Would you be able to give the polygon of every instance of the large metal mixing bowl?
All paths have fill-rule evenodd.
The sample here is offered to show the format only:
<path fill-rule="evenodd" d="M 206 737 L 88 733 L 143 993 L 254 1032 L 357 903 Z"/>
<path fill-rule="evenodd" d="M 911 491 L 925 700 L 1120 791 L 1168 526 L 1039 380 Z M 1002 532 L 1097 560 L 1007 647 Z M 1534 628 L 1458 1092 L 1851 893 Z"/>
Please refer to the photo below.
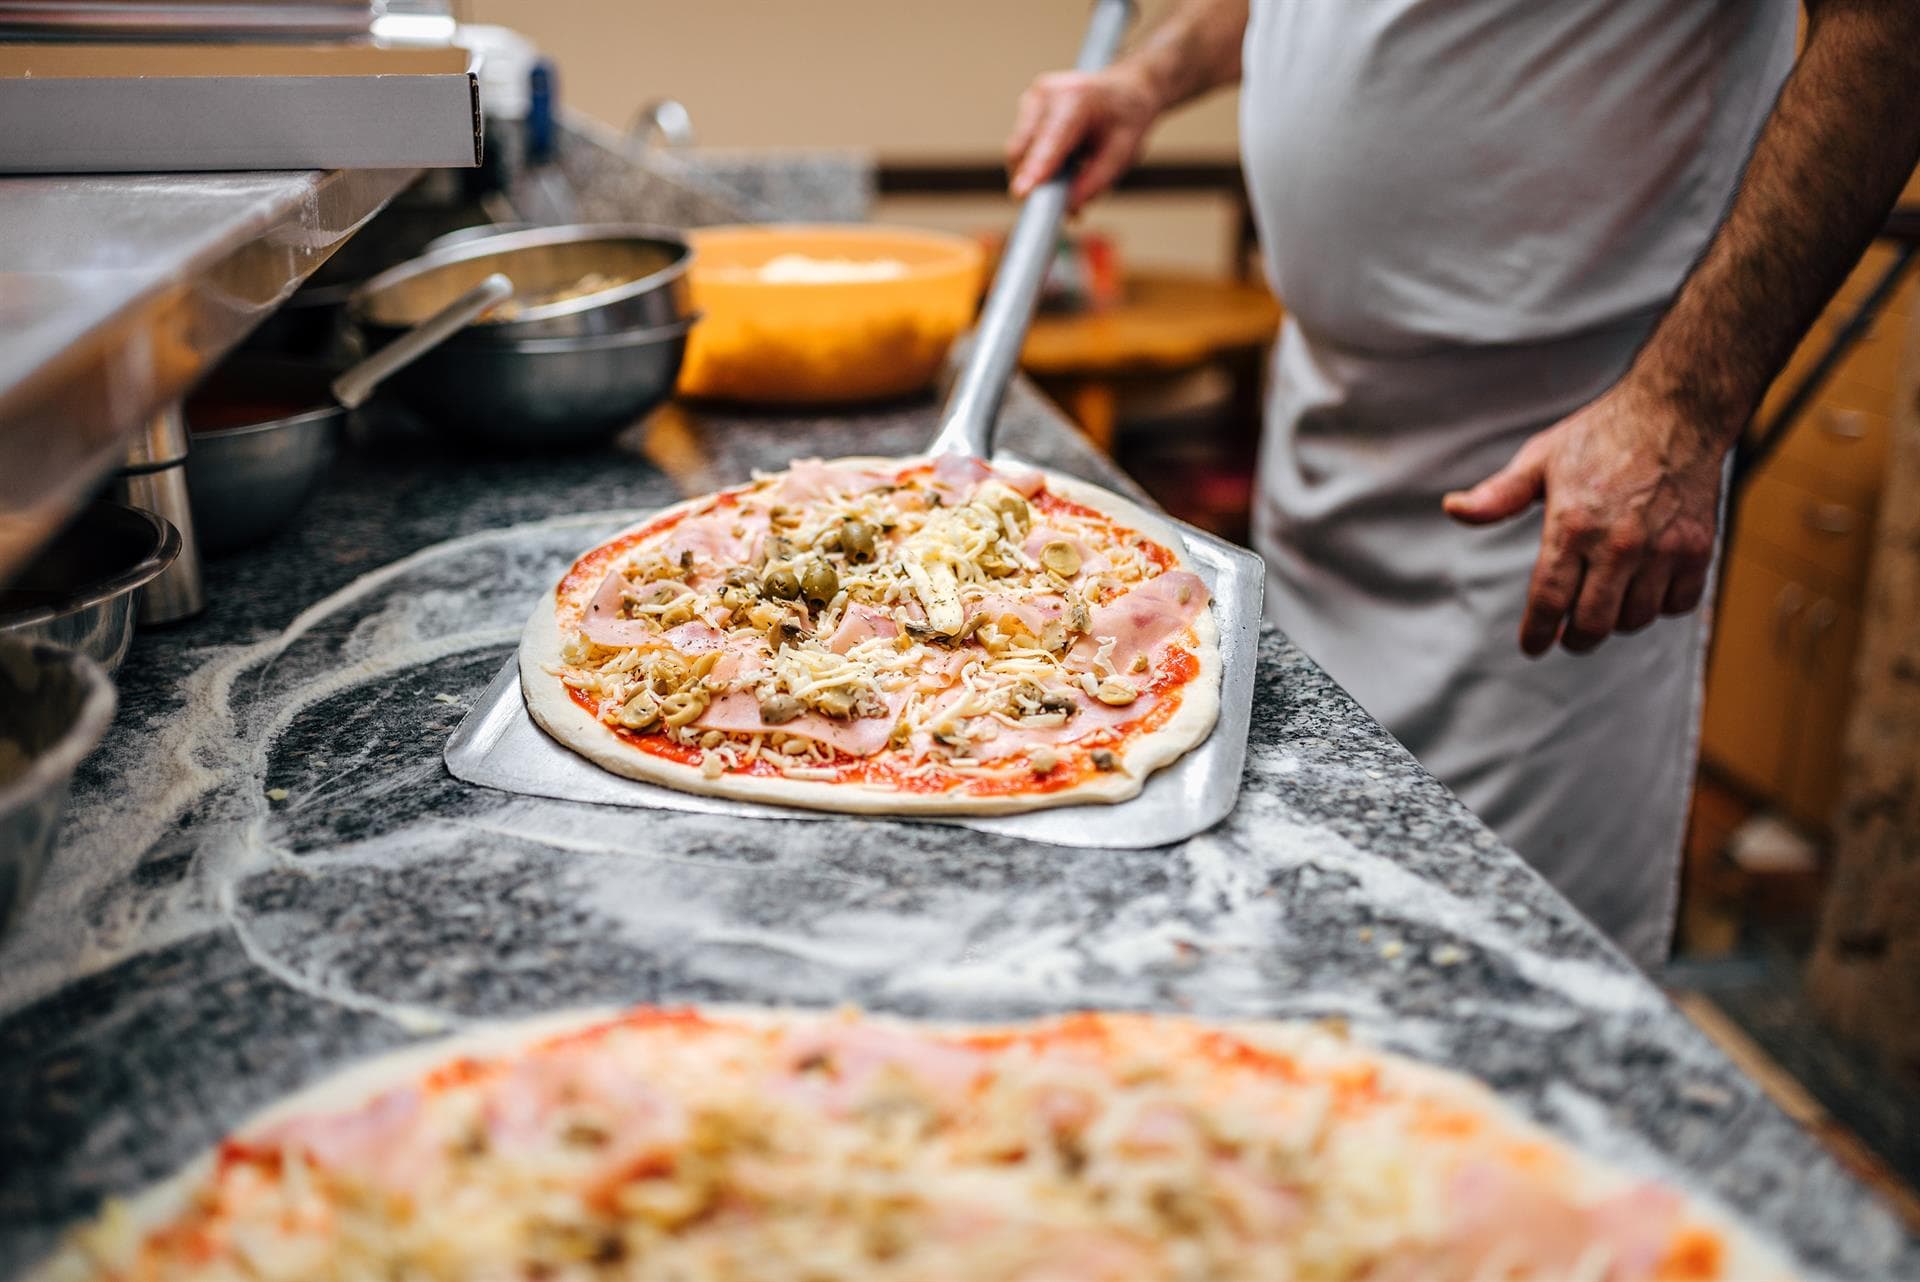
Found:
<path fill-rule="evenodd" d="M 348 307 L 353 321 L 373 343 L 388 341 L 402 328 L 420 321 L 495 271 L 510 277 L 522 306 L 510 319 L 478 320 L 463 332 L 460 340 L 511 342 L 614 334 L 676 323 L 687 314 L 687 270 L 693 255 L 685 240 L 672 232 L 639 224 L 582 224 L 490 235 L 430 252 L 376 275 L 359 288 Z M 606 276 L 620 283 L 579 296 L 536 305 L 534 300 L 571 290 L 590 276 Z"/>
<path fill-rule="evenodd" d="M 79 651 L 112 672 L 120 665 L 132 640 L 135 618 L 136 592 L 180 556 L 182 537 L 169 521 L 145 510 L 100 501 L 87 508 L 0 592 L 0 639 L 37 640 Z"/>
<path fill-rule="evenodd" d="M 571 446 L 602 439 L 641 418 L 673 394 L 692 318 L 670 325 L 619 334 L 572 339 L 541 339 L 502 344 L 467 342 L 465 334 L 421 357 L 416 363 L 392 376 L 385 386 L 415 413 L 452 439 L 518 447 Z"/>
<path fill-rule="evenodd" d="M 0 936 L 13 926 L 40 879 L 53 845 L 71 777 L 79 763 L 100 742 L 113 716 L 115 696 L 112 684 L 99 665 L 80 654 L 38 641 L 0 634 Z"/>
<path fill-rule="evenodd" d="M 192 435 L 186 466 L 194 523 L 204 551 L 215 553 L 255 544 L 276 532 L 296 515 L 332 462 L 347 411 L 332 399 L 328 371 L 320 366 L 281 359 L 246 356 L 229 359 L 189 397 L 183 409 Z"/>

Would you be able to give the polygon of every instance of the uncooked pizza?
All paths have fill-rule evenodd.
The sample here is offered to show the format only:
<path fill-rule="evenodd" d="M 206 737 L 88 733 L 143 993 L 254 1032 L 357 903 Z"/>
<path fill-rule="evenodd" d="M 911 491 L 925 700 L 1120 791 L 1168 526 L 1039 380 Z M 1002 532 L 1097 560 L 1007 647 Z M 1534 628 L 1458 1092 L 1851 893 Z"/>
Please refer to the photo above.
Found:
<path fill-rule="evenodd" d="M 1331 1032 L 1303 1025 L 1228 1026 L 1149 1016 L 1075 1016 L 1000 1028 L 940 1028 L 842 1015 L 644 1009 L 513 1030 L 366 1069 L 274 1110 L 177 1179 L 86 1228 L 48 1272 L 66 1280 L 303 1282 L 341 1279 L 779 1282 L 1773 1282 L 1790 1276 L 1778 1260 L 1712 1208 L 1665 1185 L 1600 1166 L 1508 1112 L 1475 1082 L 1357 1047 Z"/>
<path fill-rule="evenodd" d="M 519 663 L 526 702 L 535 721 L 563 744 L 620 774 L 696 792 L 842 811 L 992 813 L 1134 796 L 1148 775 L 1202 742 L 1218 716 L 1220 658 L 1207 585 L 1184 560 L 1180 536 L 1161 519 L 1102 490 L 1049 474 L 997 470 L 970 458 L 814 461 L 667 510 L 580 556 L 528 623 Z"/>

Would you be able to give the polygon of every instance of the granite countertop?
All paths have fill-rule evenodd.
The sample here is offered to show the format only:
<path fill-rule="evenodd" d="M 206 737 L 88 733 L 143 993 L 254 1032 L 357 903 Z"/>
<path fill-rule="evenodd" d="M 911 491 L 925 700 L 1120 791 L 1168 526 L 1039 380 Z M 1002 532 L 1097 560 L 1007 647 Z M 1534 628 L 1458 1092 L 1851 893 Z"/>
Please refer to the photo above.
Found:
<path fill-rule="evenodd" d="M 1716 1193 L 1819 1270 L 1865 1281 L 1920 1275 L 1920 1247 L 1611 948 L 1280 634 L 1265 634 L 1243 798 L 1217 828 L 1174 847 L 1125 852 L 1040 846 L 962 829 L 856 819 L 798 822 L 605 808 L 502 794 L 454 781 L 440 762 L 445 739 L 510 651 L 530 605 L 572 555 L 634 513 L 808 454 L 909 453 L 929 438 L 936 411 L 922 404 L 840 419 L 666 415 L 627 450 L 542 460 L 461 457 L 433 445 L 392 445 L 348 454 L 325 490 L 276 545 L 208 564 L 209 612 L 194 623 L 140 637 L 121 675 L 122 705 L 110 743 L 83 767 L 55 863 L 23 927 L 0 950 L 0 1271 L 15 1274 L 47 1249 L 60 1225 L 172 1169 L 265 1103 L 354 1059 L 478 1020 L 591 1004 L 720 1000 L 822 1006 L 849 1002 L 910 1015 L 994 1019 L 1091 1006 L 1346 1020 L 1360 1038 L 1476 1074 L 1521 1108 L 1602 1155 Z M 1028 391 L 1015 389 L 1000 444 L 1034 461 L 1113 484 L 1116 475 Z"/>

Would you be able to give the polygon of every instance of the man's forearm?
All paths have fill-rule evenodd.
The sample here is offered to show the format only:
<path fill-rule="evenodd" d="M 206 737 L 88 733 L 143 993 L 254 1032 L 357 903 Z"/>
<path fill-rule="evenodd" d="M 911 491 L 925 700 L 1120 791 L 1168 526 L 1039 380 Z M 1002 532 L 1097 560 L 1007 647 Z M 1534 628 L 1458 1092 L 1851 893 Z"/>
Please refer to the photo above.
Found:
<path fill-rule="evenodd" d="M 1639 388 L 1677 404 L 1719 447 L 1731 446 L 1757 408 L 1767 386 L 1870 241 L 1920 158 L 1920 5 L 1907 0 L 1811 0 L 1804 49 L 1761 133 L 1735 198 L 1718 232 L 1636 360 L 1628 377 Z"/>
<path fill-rule="evenodd" d="M 1162 112 L 1218 88 L 1238 82 L 1241 76 L 1241 50 L 1249 15 L 1249 0 L 1181 0 L 1123 61 L 1145 78 Z"/>

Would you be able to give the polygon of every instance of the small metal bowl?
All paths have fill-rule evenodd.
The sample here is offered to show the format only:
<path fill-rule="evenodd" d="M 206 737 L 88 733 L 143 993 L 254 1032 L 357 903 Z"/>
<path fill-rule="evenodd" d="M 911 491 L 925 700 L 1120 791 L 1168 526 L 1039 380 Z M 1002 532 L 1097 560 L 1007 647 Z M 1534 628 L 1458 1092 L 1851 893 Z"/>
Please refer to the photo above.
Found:
<path fill-rule="evenodd" d="M 347 411 L 333 400 L 326 369 L 295 361 L 250 357 L 229 359 L 189 397 L 183 409 L 191 436 L 186 466 L 194 523 L 203 551 L 217 554 L 263 541 L 286 525 L 301 509 L 333 461 Z"/>
<path fill-rule="evenodd" d="M 419 416 L 445 435 L 464 441 L 476 438 L 499 446 L 574 446 L 604 439 L 641 418 L 667 399 L 674 391 L 693 318 L 673 324 L 618 334 L 570 339 L 536 339 L 504 344 L 467 342 L 463 335 L 437 348 L 392 376 L 384 386 Z"/>
<path fill-rule="evenodd" d="M 12 927 L 38 883 L 52 849 L 72 775 L 82 759 L 98 745 L 112 718 L 115 705 L 114 687 L 100 666 L 83 655 L 41 642 L 0 634 L 0 936 Z"/>
<path fill-rule="evenodd" d="M 500 342 L 609 335 L 677 323 L 687 312 L 687 270 L 693 255 L 686 241 L 670 231 L 637 224 L 590 224 L 540 228 L 485 236 L 435 250 L 383 272 L 361 285 L 348 306 L 353 321 L 376 346 L 397 336 L 399 331 L 423 320 L 495 271 L 513 280 L 517 297 L 531 298 L 569 289 L 591 274 L 610 275 L 622 283 L 581 296 L 524 308 L 510 319 L 482 320 L 470 325 L 460 338 Z"/>
<path fill-rule="evenodd" d="M 171 523 L 145 510 L 100 501 L 84 511 L 5 587 L 0 589 L 0 638 L 43 641 L 81 652 L 109 672 L 116 670 L 126 655 L 134 631 L 136 591 L 164 571 L 181 553 L 181 536 Z"/>

